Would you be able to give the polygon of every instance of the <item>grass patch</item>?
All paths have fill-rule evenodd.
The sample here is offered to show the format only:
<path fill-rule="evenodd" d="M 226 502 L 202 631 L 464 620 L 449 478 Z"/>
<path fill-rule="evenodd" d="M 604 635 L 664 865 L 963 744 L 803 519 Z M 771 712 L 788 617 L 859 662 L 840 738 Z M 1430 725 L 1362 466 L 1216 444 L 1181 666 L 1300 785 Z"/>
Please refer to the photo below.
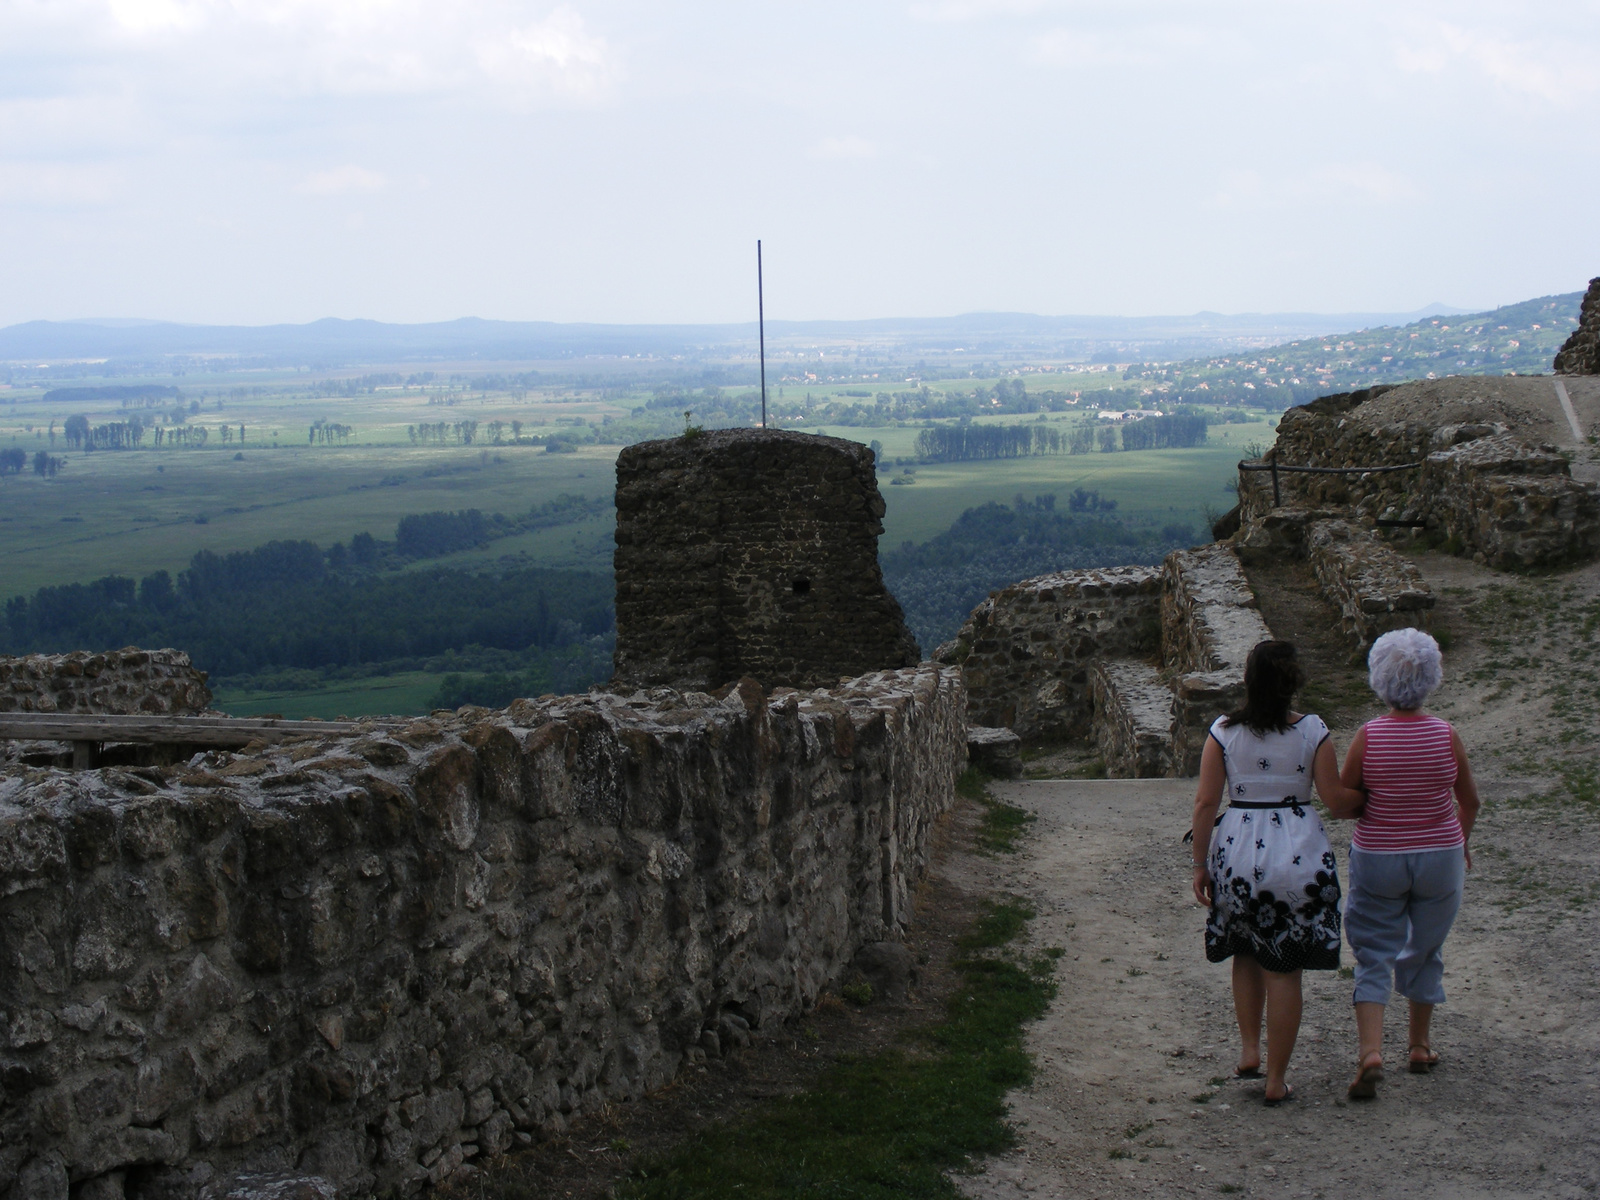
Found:
<path fill-rule="evenodd" d="M 1018 847 L 1017 843 L 1026 827 L 1035 820 L 1034 815 L 1019 807 L 996 799 L 988 792 L 989 777 L 977 768 L 969 768 L 957 779 L 958 794 L 979 804 L 984 810 L 976 840 L 979 850 L 991 853 L 1015 853 Z"/>
<path fill-rule="evenodd" d="M 1006 1092 L 1031 1080 L 1033 1065 L 1022 1045 L 1022 1024 L 1043 1015 L 1055 990 L 1050 957 L 1025 960 L 1006 949 L 1024 930 L 1030 911 L 1013 901 L 993 904 L 959 943 L 968 954 L 955 963 L 963 981 L 942 1022 L 916 1033 L 917 1054 L 898 1049 L 833 1067 L 807 1092 L 770 1103 L 749 1117 L 716 1126 L 665 1158 L 639 1164 L 614 1194 L 621 1200 L 689 1200 L 702 1197 L 859 1197 L 865 1200 L 959 1196 L 946 1171 L 964 1168 L 974 1156 L 993 1154 L 1014 1145 L 1015 1135 L 1006 1122 Z M 495 1197 L 533 1196 L 533 1192 L 489 1191 Z"/>

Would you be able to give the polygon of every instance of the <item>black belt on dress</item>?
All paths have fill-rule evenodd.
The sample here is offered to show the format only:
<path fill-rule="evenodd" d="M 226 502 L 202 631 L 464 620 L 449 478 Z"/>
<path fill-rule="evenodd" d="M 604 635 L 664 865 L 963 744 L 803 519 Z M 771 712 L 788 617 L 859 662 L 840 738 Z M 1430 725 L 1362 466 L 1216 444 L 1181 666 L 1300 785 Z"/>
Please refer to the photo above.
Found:
<path fill-rule="evenodd" d="M 1285 800 L 1272 802 L 1236 801 L 1230 801 L 1228 808 L 1255 809 L 1275 809 L 1302 806 L 1306 803 L 1298 800 Z"/>

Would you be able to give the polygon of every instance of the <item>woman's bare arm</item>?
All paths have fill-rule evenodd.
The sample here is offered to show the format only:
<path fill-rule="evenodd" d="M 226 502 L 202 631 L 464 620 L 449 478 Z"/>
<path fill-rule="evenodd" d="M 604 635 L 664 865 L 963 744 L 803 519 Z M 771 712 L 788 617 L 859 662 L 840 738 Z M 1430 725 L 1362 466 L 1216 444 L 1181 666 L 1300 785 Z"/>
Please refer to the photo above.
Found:
<path fill-rule="evenodd" d="M 1345 788 L 1360 790 L 1363 785 L 1363 763 L 1366 740 L 1364 726 L 1356 735 L 1347 753 L 1340 775 L 1340 780 Z"/>
<path fill-rule="evenodd" d="M 1354 788 L 1345 786 L 1341 779 L 1337 764 L 1337 758 L 1331 738 L 1327 738 L 1317 747 L 1313 767 L 1316 790 L 1332 817 L 1339 819 L 1353 819 L 1359 816 L 1366 800 L 1365 793 Z"/>
<path fill-rule="evenodd" d="M 1466 866 L 1471 868 L 1470 838 L 1480 807 L 1480 801 L 1463 742 L 1452 726 L 1451 733 L 1451 743 L 1457 766 L 1457 777 L 1454 789 L 1460 823 L 1467 843 L 1464 847 Z"/>
<path fill-rule="evenodd" d="M 1212 902 L 1213 884 L 1207 864 L 1213 826 L 1226 782 L 1226 774 L 1221 747 L 1214 738 L 1208 735 L 1203 750 L 1191 828 L 1193 840 L 1192 851 L 1194 866 L 1194 894 L 1198 903 L 1208 908 Z"/>

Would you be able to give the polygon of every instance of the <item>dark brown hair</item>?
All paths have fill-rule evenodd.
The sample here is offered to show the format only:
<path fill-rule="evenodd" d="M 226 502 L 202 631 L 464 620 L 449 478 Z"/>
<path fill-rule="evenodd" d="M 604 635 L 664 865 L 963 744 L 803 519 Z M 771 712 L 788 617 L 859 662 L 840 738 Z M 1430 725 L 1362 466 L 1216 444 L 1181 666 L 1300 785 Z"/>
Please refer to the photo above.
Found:
<path fill-rule="evenodd" d="M 1225 717 L 1224 726 L 1243 724 L 1254 733 L 1285 732 L 1290 728 L 1288 715 L 1294 695 L 1305 684 L 1306 676 L 1298 661 L 1297 651 L 1292 642 L 1274 639 L 1261 642 L 1252 649 L 1248 657 L 1245 672 L 1246 701 L 1243 706 Z"/>

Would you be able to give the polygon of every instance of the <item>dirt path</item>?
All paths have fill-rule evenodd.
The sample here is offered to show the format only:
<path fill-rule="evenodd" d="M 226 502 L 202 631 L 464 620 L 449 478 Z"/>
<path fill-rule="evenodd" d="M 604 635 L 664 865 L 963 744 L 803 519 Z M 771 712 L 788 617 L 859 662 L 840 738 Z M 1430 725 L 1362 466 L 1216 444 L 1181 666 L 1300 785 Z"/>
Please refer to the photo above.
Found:
<path fill-rule="evenodd" d="M 1291 1076 L 1301 1099 L 1274 1110 L 1263 1107 L 1261 1083 L 1225 1081 L 1237 1053 L 1226 967 L 1209 966 L 1201 950 L 1202 911 L 1188 897 L 1187 851 L 1180 842 L 1193 789 L 1187 781 L 1075 781 L 1002 784 L 996 791 L 1039 815 L 1028 848 L 998 884 L 1035 901 L 1037 942 L 1065 947 L 1059 999 L 1028 1037 L 1040 1064 L 1035 1086 L 1012 1098 L 1023 1145 L 962 1186 L 972 1197 L 1104 1197 L 1230 1192 L 1266 1196 L 1495 1198 L 1593 1196 L 1600 1187 L 1600 1061 L 1600 998 L 1592 987 L 1597 962 L 1592 908 L 1566 915 L 1531 903 L 1514 887 L 1476 873 L 1446 955 L 1450 1001 L 1436 1016 L 1435 1044 L 1446 1060 L 1431 1077 L 1391 1073 L 1376 1103 L 1352 1106 L 1343 1099 L 1354 1056 L 1348 980 L 1328 973 L 1307 974 L 1305 1015 Z M 1508 819 L 1502 814 L 1489 841 L 1515 860 L 1536 856 L 1552 832 L 1538 815 Z M 1391 1064 L 1404 1057 L 1403 1009 L 1391 1008 L 1386 1055 Z M 1600 857 L 1591 842 L 1580 856 L 1591 871 Z"/>
<path fill-rule="evenodd" d="M 997 868 L 996 886 L 1029 898 L 1040 912 L 1032 933 L 1039 946 L 1065 946 L 1057 1003 L 1028 1036 L 1040 1067 L 1034 1086 L 1012 1096 L 1022 1146 L 961 1185 L 975 1199 L 1243 1194 L 1270 1197 L 1414 1197 L 1449 1200 L 1600 1195 L 1600 954 L 1600 816 L 1576 793 L 1595 760 L 1593 624 L 1584 615 L 1600 592 L 1600 567 L 1553 579 L 1519 580 L 1430 554 L 1418 560 L 1441 596 L 1441 624 L 1449 629 L 1448 681 L 1433 708 L 1458 724 L 1472 749 L 1487 807 L 1473 839 L 1477 860 L 1446 956 L 1447 1003 L 1435 1016 L 1434 1043 L 1445 1061 L 1431 1077 L 1391 1072 L 1375 1104 L 1349 1104 L 1343 1094 L 1355 1061 L 1349 979 L 1329 973 L 1306 974 L 1303 1029 L 1290 1074 L 1300 1099 L 1276 1110 L 1263 1107 L 1261 1083 L 1228 1080 L 1237 1051 L 1227 968 L 1203 961 L 1203 912 L 1189 896 L 1189 854 L 1179 840 L 1189 821 L 1192 781 L 1032 781 L 994 786 L 997 794 L 1038 814 L 1022 854 Z M 1346 718 L 1334 724 L 1341 753 L 1368 702 L 1350 694 L 1348 671 L 1329 667 L 1323 697 Z M 1404 1063 L 1404 1003 L 1390 1007 L 1385 1058 Z M 1349 826 L 1329 823 L 1345 879 Z"/>

